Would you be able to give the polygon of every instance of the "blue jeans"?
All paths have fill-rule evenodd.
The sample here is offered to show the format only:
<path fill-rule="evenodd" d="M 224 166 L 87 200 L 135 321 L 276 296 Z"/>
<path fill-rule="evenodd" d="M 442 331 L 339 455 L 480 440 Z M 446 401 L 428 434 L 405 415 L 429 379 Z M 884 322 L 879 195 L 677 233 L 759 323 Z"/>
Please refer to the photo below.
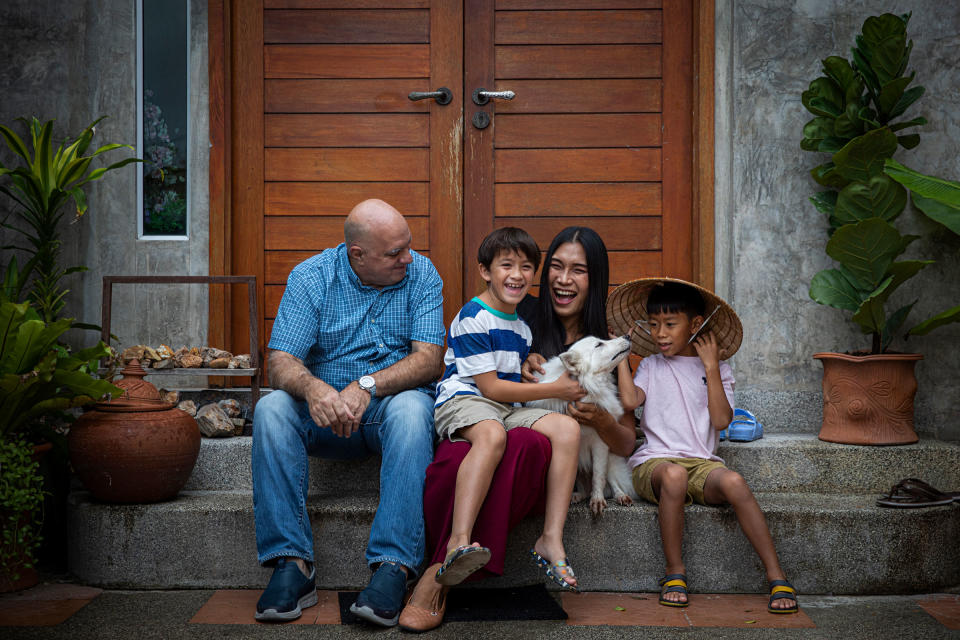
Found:
<path fill-rule="evenodd" d="M 424 554 L 423 496 L 425 472 L 433 457 L 433 396 L 421 391 L 410 390 L 391 396 L 373 398 L 361 420 L 360 428 L 348 438 L 339 438 L 328 428 L 320 428 L 312 421 L 307 404 L 280 390 L 275 390 L 257 402 L 254 418 L 252 462 L 253 492 L 258 560 L 262 564 L 278 557 L 297 557 L 313 562 L 313 536 L 307 508 L 308 482 L 308 455 L 334 459 L 356 459 L 378 453 L 382 455 L 380 475 L 380 501 L 371 530 L 366 553 L 368 565 L 389 561 L 398 563 L 417 573 Z"/>

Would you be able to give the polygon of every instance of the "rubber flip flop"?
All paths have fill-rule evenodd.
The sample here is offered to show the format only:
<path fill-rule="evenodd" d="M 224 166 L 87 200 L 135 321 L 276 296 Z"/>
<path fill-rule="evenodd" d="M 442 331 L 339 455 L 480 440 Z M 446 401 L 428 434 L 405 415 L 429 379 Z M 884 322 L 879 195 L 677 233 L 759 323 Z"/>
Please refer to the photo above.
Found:
<path fill-rule="evenodd" d="M 956 493 L 950 494 L 942 492 L 921 480 L 913 478 L 907 478 L 894 485 L 888 493 L 882 496 L 876 502 L 877 506 L 897 508 L 915 508 L 947 505 L 952 503 L 956 498 Z"/>
<path fill-rule="evenodd" d="M 728 439 L 733 442 L 750 442 L 763 437 L 763 429 L 762 424 L 758 422 L 753 414 L 744 409 L 738 408 L 734 410 L 734 417 L 727 429 Z"/>
<path fill-rule="evenodd" d="M 448 554 L 436 575 L 436 582 L 446 586 L 451 586 L 459 584 L 470 575 L 487 564 L 491 556 L 489 548 L 477 546 L 460 546 Z"/>

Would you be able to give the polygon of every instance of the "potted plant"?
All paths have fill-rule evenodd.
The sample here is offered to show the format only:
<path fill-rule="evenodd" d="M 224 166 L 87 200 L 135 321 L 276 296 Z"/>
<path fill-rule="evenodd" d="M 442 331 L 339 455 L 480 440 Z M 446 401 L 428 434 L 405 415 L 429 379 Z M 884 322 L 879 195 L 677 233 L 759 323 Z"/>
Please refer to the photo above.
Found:
<path fill-rule="evenodd" d="M 892 293 L 934 261 L 898 259 L 918 236 L 902 235 L 892 223 L 907 207 L 907 190 L 884 170 L 899 146 L 910 150 L 920 143 L 920 135 L 903 131 L 926 123 L 925 118 L 900 119 L 911 105 L 923 95 L 924 87 L 911 86 L 915 73 L 906 74 L 913 43 L 907 40 L 906 28 L 910 15 L 887 14 L 867 18 L 852 50 L 852 61 L 834 55 L 823 60 L 823 76 L 816 78 L 802 95 L 802 103 L 815 117 L 803 126 L 802 150 L 831 154 L 830 159 L 811 170 L 812 178 L 825 189 L 810 198 L 817 209 L 827 216 L 830 235 L 825 252 L 840 265 L 817 273 L 811 282 L 809 294 L 818 303 L 851 312 L 853 320 L 872 339 L 869 352 L 814 354 L 824 365 L 824 414 L 820 439 L 851 444 L 903 444 L 918 441 L 913 426 L 913 400 L 916 390 L 914 366 L 922 355 L 889 352 L 892 338 L 901 331 L 916 300 L 887 311 Z"/>
<path fill-rule="evenodd" d="M 87 183 L 101 179 L 105 173 L 140 160 L 134 157 L 127 158 L 108 166 L 92 169 L 91 162 L 100 154 L 120 148 L 134 149 L 128 144 L 107 144 L 84 156 L 89 147 L 101 118 L 90 124 L 69 144 L 63 143 L 54 151 L 52 138 L 53 120 L 42 123 L 36 118 L 29 120 L 19 118 L 30 134 L 32 153 L 17 134 L 8 127 L 0 125 L 0 132 L 11 151 L 22 159 L 23 165 L 9 168 L 0 163 L 0 178 L 6 178 L 6 184 L 0 182 L 0 190 L 18 204 L 19 224 L 11 224 L 4 221 L 1 225 L 25 237 L 29 246 L 21 247 L 10 245 L 2 248 L 24 250 L 31 258 L 19 269 L 13 256 L 6 268 L 5 283 L 10 300 L 19 301 L 32 274 L 33 278 L 27 299 L 32 303 L 46 322 L 57 320 L 63 308 L 67 291 L 60 281 L 66 275 L 87 269 L 79 266 L 62 268 L 59 263 L 61 239 L 60 226 L 67 202 L 74 201 L 76 220 L 87 211 L 86 197 L 82 187 Z"/>
<path fill-rule="evenodd" d="M 3 521 L 3 537 L 0 541 L 0 585 L 30 586 L 19 581 L 21 570 L 32 568 L 41 520 L 34 516 L 43 497 L 42 482 L 36 458 L 51 445 L 43 442 L 61 438 L 43 418 L 58 417 L 69 422 L 73 417 L 67 410 L 89 404 L 105 396 L 119 394 L 121 390 L 105 380 L 98 379 L 93 375 L 100 358 L 110 354 L 105 343 L 73 353 L 58 344 L 58 340 L 72 325 L 72 319 L 63 319 L 50 323 L 44 322 L 28 304 L 1 300 L 0 305 L 0 476 L 0 517 Z"/>

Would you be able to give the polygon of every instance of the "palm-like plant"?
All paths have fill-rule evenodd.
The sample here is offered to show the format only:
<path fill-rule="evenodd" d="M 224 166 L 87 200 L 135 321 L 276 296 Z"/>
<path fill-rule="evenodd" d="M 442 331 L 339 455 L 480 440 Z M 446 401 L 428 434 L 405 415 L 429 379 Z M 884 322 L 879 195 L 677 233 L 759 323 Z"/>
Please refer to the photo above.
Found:
<path fill-rule="evenodd" d="M 106 172 L 141 160 L 135 157 L 126 158 L 109 166 L 91 169 L 93 159 L 103 153 L 121 148 L 134 149 L 128 144 L 109 144 L 102 146 L 89 155 L 83 155 L 89 147 L 101 118 L 87 126 L 77 138 L 68 144 L 64 142 L 54 151 L 52 138 L 53 120 L 42 123 L 36 118 L 29 120 L 19 118 L 30 134 L 32 152 L 10 127 L 0 125 L 0 132 L 9 148 L 26 163 L 9 169 L 0 162 L 0 178 L 7 178 L 7 184 L 0 184 L 0 190 L 17 202 L 22 225 L 14 225 L 4 221 L 1 225 L 23 236 L 29 243 L 28 247 L 4 246 L 25 250 L 31 257 L 20 269 L 12 258 L 4 282 L 5 295 L 15 301 L 21 300 L 23 289 L 33 275 L 32 287 L 27 298 L 37 309 L 44 321 L 51 322 L 57 319 L 65 304 L 66 289 L 61 285 L 61 279 L 68 274 L 86 270 L 86 266 L 63 268 L 59 265 L 60 245 L 60 225 L 65 213 L 64 207 L 71 199 L 75 205 L 75 220 L 84 215 L 88 208 L 83 185 L 101 179 Z"/>

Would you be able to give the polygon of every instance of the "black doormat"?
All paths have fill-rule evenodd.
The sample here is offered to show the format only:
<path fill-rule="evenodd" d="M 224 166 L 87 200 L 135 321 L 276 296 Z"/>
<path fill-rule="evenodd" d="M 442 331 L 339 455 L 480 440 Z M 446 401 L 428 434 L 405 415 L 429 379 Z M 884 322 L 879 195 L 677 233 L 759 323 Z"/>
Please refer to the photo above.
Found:
<path fill-rule="evenodd" d="M 494 589 L 490 588 L 454 588 L 448 593 L 447 610 L 444 620 L 451 622 L 497 621 L 524 620 L 565 620 L 568 616 L 557 601 L 541 584 L 523 587 Z M 342 624 L 355 624 L 362 621 L 350 612 L 350 607 L 356 600 L 359 592 L 338 592 L 341 620 Z"/>

